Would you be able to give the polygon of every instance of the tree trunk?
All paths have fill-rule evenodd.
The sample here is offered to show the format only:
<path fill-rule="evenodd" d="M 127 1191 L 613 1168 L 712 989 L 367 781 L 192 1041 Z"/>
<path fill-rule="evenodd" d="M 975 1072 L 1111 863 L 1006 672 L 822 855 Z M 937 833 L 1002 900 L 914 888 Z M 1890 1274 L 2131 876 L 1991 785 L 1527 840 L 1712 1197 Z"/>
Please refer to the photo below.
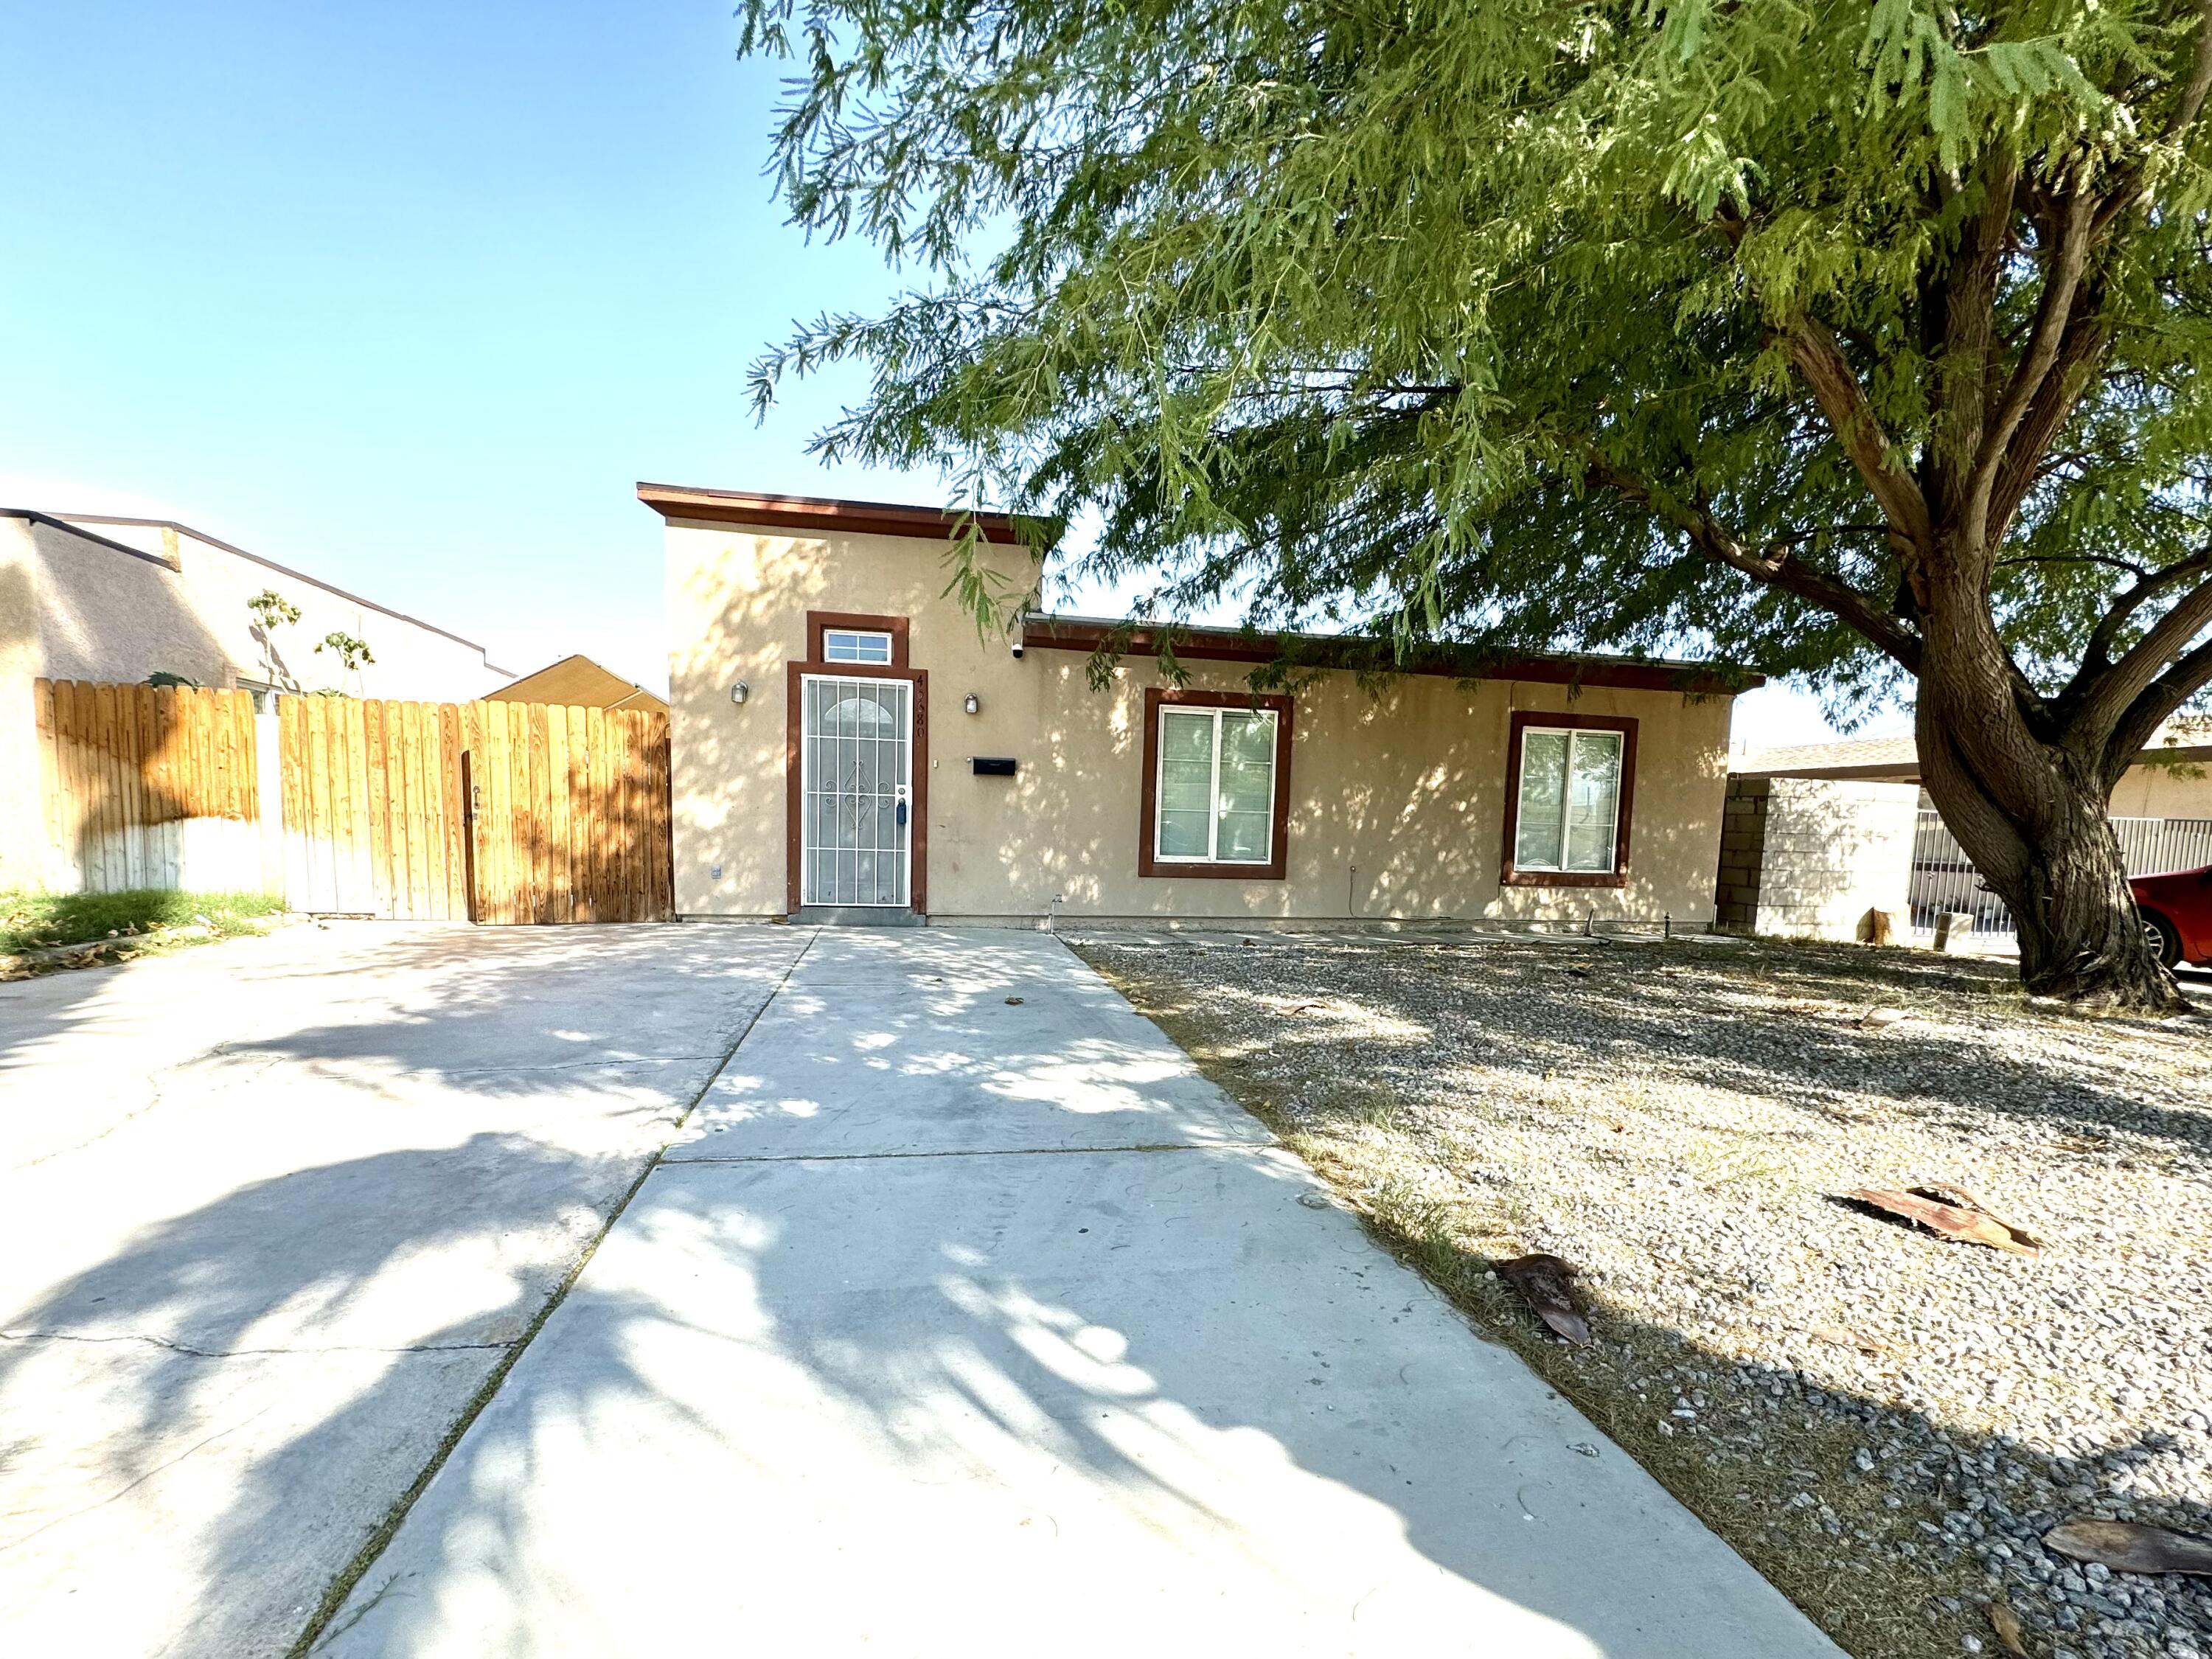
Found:
<path fill-rule="evenodd" d="M 2164 1014 L 2189 1006 L 2171 972 L 2157 961 L 2145 938 L 2108 810 L 2111 782 L 2101 771 L 2107 736 L 2081 731 L 2045 735 L 2031 728 L 2016 678 L 1974 581 L 1970 603 L 1935 605 L 1925 620 L 1927 645 L 1920 667 L 1915 722 L 1923 787 L 1985 883 L 2006 901 L 2015 920 L 2023 981 L 2031 994 L 2057 997 L 2099 1011 Z"/>
<path fill-rule="evenodd" d="M 2164 1013 L 2184 1012 L 2188 1006 L 2172 973 L 2159 962 L 2145 939 L 2101 783 L 2075 777 L 2063 757 L 2047 751 L 2035 793 L 2034 823 L 2027 827 L 1957 765 L 1925 767 L 1923 773 L 1930 797 L 1987 884 L 2006 901 L 2015 921 L 2023 983 L 2032 994 L 2061 998 L 2100 1012 Z"/>
<path fill-rule="evenodd" d="M 2181 1012 L 2187 1007 L 2174 978 L 2150 950 L 2124 872 L 2124 860 L 2100 791 L 2069 803 L 2063 819 L 2029 848 L 2025 878 L 2013 884 L 1990 881 L 2013 910 L 2020 944 L 2022 980 L 2030 992 L 2117 1012 Z"/>

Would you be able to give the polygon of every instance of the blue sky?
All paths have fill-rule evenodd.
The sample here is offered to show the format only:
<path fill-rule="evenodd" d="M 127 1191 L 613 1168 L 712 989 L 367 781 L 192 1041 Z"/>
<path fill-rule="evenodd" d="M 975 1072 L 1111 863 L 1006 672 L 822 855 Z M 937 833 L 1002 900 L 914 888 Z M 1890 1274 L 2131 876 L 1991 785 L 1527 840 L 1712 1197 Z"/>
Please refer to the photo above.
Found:
<path fill-rule="evenodd" d="M 0 191 L 12 232 L 0 279 L 9 394 L 0 399 L 0 505 L 167 515 L 479 640 L 520 670 L 579 649 L 647 684 L 665 684 L 658 522 L 632 496 L 639 478 L 796 493 L 930 500 L 939 480 L 815 462 L 805 442 L 860 386 L 850 374 L 800 385 L 760 424 L 744 397 L 745 368 L 801 314 L 878 305 L 897 284 L 867 246 L 811 245 L 786 224 L 762 171 L 781 66 L 737 59 L 730 0 L 131 4 L 77 0 L 0 10 L 9 115 L 0 125 Z M 1741 708 L 1738 732 L 1762 742 L 1822 735 L 1808 698 L 1761 692 Z"/>

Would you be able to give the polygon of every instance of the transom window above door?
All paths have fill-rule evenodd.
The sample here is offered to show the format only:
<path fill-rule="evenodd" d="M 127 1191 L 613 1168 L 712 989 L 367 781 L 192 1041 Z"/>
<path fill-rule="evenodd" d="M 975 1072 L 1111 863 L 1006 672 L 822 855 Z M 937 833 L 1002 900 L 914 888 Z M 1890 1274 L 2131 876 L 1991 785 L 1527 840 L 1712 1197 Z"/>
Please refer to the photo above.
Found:
<path fill-rule="evenodd" d="M 890 665 L 894 661 L 892 635 L 887 631 L 826 628 L 822 630 L 822 660 L 829 662 Z"/>
<path fill-rule="evenodd" d="M 1625 880 L 1636 730 L 1633 720 L 1520 714 L 1514 716 L 1509 781 L 1509 827 L 1504 879 L 1510 884 L 1619 885 Z"/>
<path fill-rule="evenodd" d="M 1290 704 L 1286 697 L 1253 698 L 1226 694 L 1149 691 L 1139 869 L 1140 875 L 1217 875 L 1280 880 L 1284 872 Z"/>

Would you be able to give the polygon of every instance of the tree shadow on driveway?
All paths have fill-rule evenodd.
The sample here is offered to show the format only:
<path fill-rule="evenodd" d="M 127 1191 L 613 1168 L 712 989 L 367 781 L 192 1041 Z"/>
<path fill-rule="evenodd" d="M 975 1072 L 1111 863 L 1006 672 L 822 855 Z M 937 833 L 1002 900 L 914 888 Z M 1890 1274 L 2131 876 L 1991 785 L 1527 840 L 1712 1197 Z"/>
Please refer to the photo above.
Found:
<path fill-rule="evenodd" d="M 651 927 L 487 932 L 363 926 L 288 936 L 99 972 L 25 1010 L 0 1005 L 0 1091 L 21 1109 L 0 1201 L 0 1617 L 27 1652 L 281 1654 L 323 1591 L 416 1479 L 462 1410 L 547 1303 L 805 942 L 803 935 Z"/>

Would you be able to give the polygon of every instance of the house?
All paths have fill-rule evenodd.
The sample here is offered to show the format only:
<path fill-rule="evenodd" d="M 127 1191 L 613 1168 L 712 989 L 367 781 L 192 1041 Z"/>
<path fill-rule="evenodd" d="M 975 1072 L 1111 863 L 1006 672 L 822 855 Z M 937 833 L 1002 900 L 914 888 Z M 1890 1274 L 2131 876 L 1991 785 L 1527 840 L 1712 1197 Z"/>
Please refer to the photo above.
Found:
<path fill-rule="evenodd" d="M 2212 720 L 2180 719 L 2161 728 L 2126 771 L 2113 793 L 2109 809 L 2113 817 L 2212 818 Z M 1729 769 L 1734 775 L 1919 783 L 1919 763 L 1915 738 L 1905 736 L 1763 749 L 1732 757 Z"/>
<path fill-rule="evenodd" d="M 344 690 L 368 696 L 459 702 L 480 696 L 513 678 L 488 661 L 482 645 L 170 520 L 60 514 L 0 508 L 0 779 L 29 785 L 0 788 L 0 887 L 42 880 L 45 855 L 32 694 L 35 679 L 137 683 L 164 675 L 210 688 L 249 690 L 260 705 L 273 690 Z M 374 659 L 348 672 L 336 651 L 314 647 L 333 632 L 365 642 Z M 247 601 L 269 592 L 298 611 L 297 620 L 264 626 Z"/>
<path fill-rule="evenodd" d="M 1279 924 L 1456 918 L 1510 922 L 1705 923 L 1711 918 L 1732 690 L 1758 681 L 1701 664 L 1544 658 L 1481 668 L 1432 661 L 1370 689 L 1358 671 L 1373 642 L 1321 637 L 1295 641 L 1300 669 L 1285 689 L 1255 696 L 1247 677 L 1277 656 L 1277 641 L 1233 630 L 1198 629 L 1169 643 L 1188 681 L 1164 672 L 1158 635 L 1140 629 L 1097 690 L 1089 671 L 1109 623 L 1024 611 L 1009 633 L 988 636 L 945 588 L 953 517 L 943 509 L 641 484 L 639 497 L 665 519 L 671 625 L 676 906 L 687 917 L 824 916 L 1022 924 L 1052 916 Z M 981 518 L 978 561 L 1014 599 L 1036 590 L 1037 567 L 1007 518 Z"/>
<path fill-rule="evenodd" d="M 669 711 L 667 702 L 640 685 L 620 678 L 586 655 L 572 654 L 488 694 L 489 700 L 535 702 L 605 709 L 651 709 L 665 715 Z"/>
<path fill-rule="evenodd" d="M 2013 925 L 2001 902 L 1988 891 L 1921 787 L 1917 744 L 1906 736 L 1764 749 L 1733 756 L 1717 888 L 1717 912 L 1723 925 L 1778 935 L 1849 939 L 1861 934 L 1870 909 L 1910 916 L 1913 927 L 1928 933 L 1941 912 L 1972 915 L 1977 933 L 2008 939 Z M 2110 809 L 2130 873 L 2146 874 L 2212 862 L 2212 724 L 2177 720 L 2160 731 L 2115 787 Z"/>

